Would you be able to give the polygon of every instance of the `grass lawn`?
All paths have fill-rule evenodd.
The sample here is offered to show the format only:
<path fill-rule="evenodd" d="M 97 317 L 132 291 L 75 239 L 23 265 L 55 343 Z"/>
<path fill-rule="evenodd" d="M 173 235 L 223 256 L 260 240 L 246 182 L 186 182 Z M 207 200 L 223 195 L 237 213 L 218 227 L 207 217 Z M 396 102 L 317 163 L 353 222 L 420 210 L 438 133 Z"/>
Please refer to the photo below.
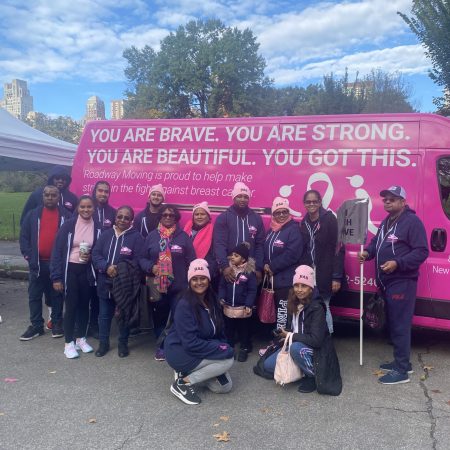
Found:
<path fill-rule="evenodd" d="M 23 207 L 30 194 L 25 192 L 19 193 L 10 193 L 0 192 L 0 240 L 18 240 L 20 229 L 19 223 Z M 15 232 L 14 229 L 14 221 L 15 223 Z"/>

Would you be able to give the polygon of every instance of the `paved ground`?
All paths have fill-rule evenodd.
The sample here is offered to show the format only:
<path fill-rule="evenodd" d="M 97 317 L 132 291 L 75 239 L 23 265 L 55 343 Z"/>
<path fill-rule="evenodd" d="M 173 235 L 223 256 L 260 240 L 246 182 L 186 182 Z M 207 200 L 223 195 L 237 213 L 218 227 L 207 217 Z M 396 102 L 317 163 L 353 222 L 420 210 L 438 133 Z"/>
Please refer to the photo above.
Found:
<path fill-rule="evenodd" d="M 11 267 L 19 268 L 23 268 L 27 269 L 28 266 L 21 253 L 18 242 L 10 241 L 0 241 L 0 269 L 7 269 Z"/>
<path fill-rule="evenodd" d="M 271 449 L 275 448 L 346 449 L 448 449 L 450 430 L 450 335 L 425 332 L 415 332 L 412 361 L 415 372 L 411 383 L 397 386 L 381 386 L 374 372 L 379 362 L 390 358 L 391 348 L 379 337 L 368 337 L 365 342 L 365 364 L 360 368 L 358 358 L 358 329 L 352 326 L 340 325 L 335 336 L 344 382 L 343 394 L 338 397 L 321 396 L 317 394 L 298 394 L 295 384 L 282 388 L 253 374 L 251 370 L 257 356 L 253 353 L 247 363 L 235 363 L 231 371 L 234 387 L 229 395 L 220 396 L 201 391 L 202 405 L 187 407 L 169 393 L 172 372 L 166 364 L 152 360 L 155 345 L 152 335 L 140 335 L 130 342 L 131 355 L 125 359 L 118 359 L 114 337 L 112 351 L 103 358 L 96 358 L 92 353 L 75 360 L 64 359 L 62 339 L 53 339 L 49 333 L 30 342 L 21 342 L 18 338 L 28 325 L 26 282 L 0 278 L 0 313 L 3 319 L 0 329 L 0 449 L 194 449 Z M 214 433 L 229 432 L 230 442 L 215 442 Z"/>

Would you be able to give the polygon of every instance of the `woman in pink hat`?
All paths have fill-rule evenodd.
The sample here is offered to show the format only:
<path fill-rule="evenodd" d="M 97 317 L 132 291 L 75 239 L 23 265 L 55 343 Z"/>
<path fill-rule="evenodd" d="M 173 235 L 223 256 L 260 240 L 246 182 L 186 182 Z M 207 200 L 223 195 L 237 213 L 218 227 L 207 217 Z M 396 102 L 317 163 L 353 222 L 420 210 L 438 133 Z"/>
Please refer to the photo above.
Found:
<path fill-rule="evenodd" d="M 214 393 L 228 393 L 233 386 L 228 372 L 233 364 L 233 350 L 227 342 L 224 332 L 224 325 L 221 307 L 211 287 L 211 281 L 207 263 L 204 259 L 196 259 L 189 265 L 188 276 L 189 287 L 180 299 L 175 310 L 173 323 L 164 342 L 164 347 L 167 363 L 176 371 L 176 379 L 170 388 L 171 393 L 188 405 L 195 405 L 202 402 L 196 391 L 200 383 Z"/>
<path fill-rule="evenodd" d="M 273 202 L 272 209 L 272 217 L 269 229 L 267 233 L 264 245 L 264 270 L 265 274 L 273 278 L 273 285 L 275 293 L 276 310 L 277 314 L 276 324 L 276 328 L 281 328 L 286 326 L 287 320 L 287 311 L 288 295 L 292 285 L 292 280 L 296 267 L 298 266 L 305 249 L 304 243 L 299 226 L 292 218 L 288 199 L 280 197 L 276 197 Z"/>
<path fill-rule="evenodd" d="M 194 247 L 197 258 L 205 259 L 208 263 L 209 271 L 214 284 L 218 271 L 217 261 L 214 255 L 212 243 L 213 233 L 213 226 L 211 218 L 211 213 L 208 206 L 208 202 L 204 201 L 194 206 L 193 211 L 192 219 L 189 220 L 184 227 L 184 230 L 191 239 Z"/>
<path fill-rule="evenodd" d="M 297 390 L 302 393 L 309 393 L 316 390 L 316 377 L 326 378 L 334 387 L 336 392 L 340 392 L 340 381 L 339 364 L 328 367 L 324 367 L 323 361 L 330 361 L 329 355 L 318 354 L 329 335 L 325 317 L 325 305 L 315 289 L 314 271 L 310 266 L 302 265 L 295 270 L 292 282 L 293 286 L 289 294 L 287 307 L 288 311 L 288 319 L 286 328 L 279 329 L 278 336 L 282 342 L 286 338 L 289 332 L 293 332 L 292 344 L 288 350 L 293 360 L 299 367 L 303 374 Z M 264 359 L 263 370 L 266 374 L 274 374 L 277 357 L 280 349 Z M 324 377 L 324 369 L 333 372 Z M 255 374 L 262 375 L 258 372 L 254 368 Z M 319 356 L 322 363 L 320 365 Z"/>

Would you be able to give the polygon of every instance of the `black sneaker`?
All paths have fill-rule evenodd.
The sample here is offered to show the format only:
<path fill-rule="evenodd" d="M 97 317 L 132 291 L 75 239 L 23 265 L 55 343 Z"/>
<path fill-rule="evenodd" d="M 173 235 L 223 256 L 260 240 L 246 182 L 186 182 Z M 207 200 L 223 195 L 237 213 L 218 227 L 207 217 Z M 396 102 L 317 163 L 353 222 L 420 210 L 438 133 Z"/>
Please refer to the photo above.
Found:
<path fill-rule="evenodd" d="M 298 392 L 305 393 L 310 393 L 316 390 L 316 384 L 315 379 L 314 377 L 310 377 L 304 376 L 300 381 L 298 388 Z"/>
<path fill-rule="evenodd" d="M 173 383 L 170 388 L 170 391 L 183 402 L 189 405 L 196 405 L 201 403 L 201 400 L 196 393 L 194 389 L 191 385 L 185 383 L 182 378 L 178 378 L 178 380 Z"/>
<path fill-rule="evenodd" d="M 98 357 L 103 357 L 109 350 L 109 342 L 100 341 L 99 346 L 99 347 L 95 353 L 95 356 Z"/>
<path fill-rule="evenodd" d="M 242 347 L 239 351 L 237 358 L 237 359 L 239 362 L 243 362 L 247 361 L 248 354 L 248 350 L 246 349 L 242 349 Z"/>
<path fill-rule="evenodd" d="M 30 325 L 25 332 L 21 335 L 19 339 L 22 341 L 28 341 L 33 339 L 44 334 L 44 329 L 42 328 L 37 328 L 31 325 Z"/>
<path fill-rule="evenodd" d="M 118 346 L 118 356 L 121 358 L 127 357 L 129 355 L 129 351 L 128 346 L 126 343 L 119 343 Z"/>
<path fill-rule="evenodd" d="M 64 336 L 64 332 L 62 327 L 60 323 L 57 323 L 52 325 L 52 337 L 55 338 L 60 338 Z"/>
<path fill-rule="evenodd" d="M 396 369 L 394 360 L 393 362 L 385 363 L 380 365 L 379 368 L 381 371 L 385 372 L 389 372 Z M 411 363 L 409 363 L 407 372 L 408 374 L 412 374 L 414 373 Z"/>

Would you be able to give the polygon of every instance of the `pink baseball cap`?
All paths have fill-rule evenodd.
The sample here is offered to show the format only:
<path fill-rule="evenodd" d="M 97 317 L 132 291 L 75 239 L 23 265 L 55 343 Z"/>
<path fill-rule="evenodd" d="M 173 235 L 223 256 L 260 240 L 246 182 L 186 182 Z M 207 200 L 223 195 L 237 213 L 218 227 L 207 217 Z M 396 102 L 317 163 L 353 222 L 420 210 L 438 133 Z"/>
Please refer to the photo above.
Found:
<path fill-rule="evenodd" d="M 314 289 L 315 283 L 314 269 L 309 266 L 305 265 L 300 265 L 302 266 L 297 267 L 293 278 L 293 285 L 300 283 L 304 284 Z"/>
<path fill-rule="evenodd" d="M 156 185 L 155 185 L 150 188 L 149 195 L 153 192 L 160 192 L 164 199 L 165 195 L 164 190 L 162 184 L 158 184 Z"/>
<path fill-rule="evenodd" d="M 193 212 L 194 214 L 196 210 L 200 208 L 206 211 L 206 212 L 211 218 L 211 214 L 208 205 L 209 204 L 205 201 L 195 205 L 193 208 Z"/>
<path fill-rule="evenodd" d="M 251 195 L 251 191 L 249 187 L 243 183 L 241 182 L 237 182 L 234 186 L 232 192 L 232 197 L 233 199 L 237 196 L 242 194 L 245 195 L 247 195 L 250 199 Z"/>
<path fill-rule="evenodd" d="M 289 200 L 285 198 L 280 197 L 276 197 L 273 201 L 272 208 L 271 210 L 272 214 L 276 211 L 280 209 L 286 209 L 290 211 L 289 202 Z"/>
<path fill-rule="evenodd" d="M 210 274 L 207 261 L 203 259 L 195 259 L 190 263 L 188 271 L 188 281 L 190 281 L 192 277 L 197 276 L 204 276 L 211 280 Z"/>

